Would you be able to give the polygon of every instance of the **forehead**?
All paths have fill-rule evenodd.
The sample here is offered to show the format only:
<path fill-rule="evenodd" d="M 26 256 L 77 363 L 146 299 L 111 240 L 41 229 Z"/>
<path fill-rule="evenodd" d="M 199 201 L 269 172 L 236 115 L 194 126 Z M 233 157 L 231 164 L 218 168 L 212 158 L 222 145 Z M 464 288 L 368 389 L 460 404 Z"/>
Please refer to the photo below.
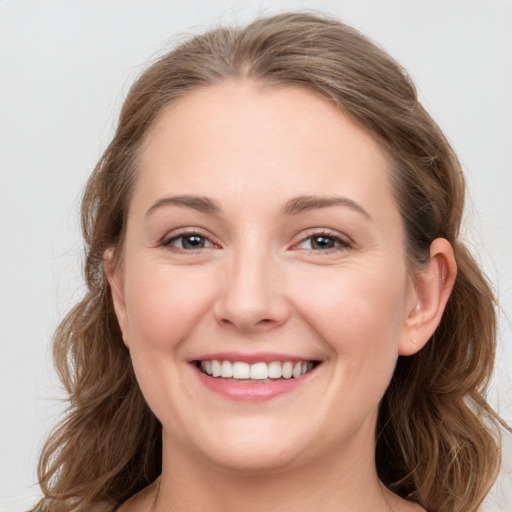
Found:
<path fill-rule="evenodd" d="M 211 195 L 219 194 L 227 198 L 242 198 L 244 202 L 273 198 L 285 201 L 287 196 L 310 194 L 322 195 L 338 193 L 369 204 L 377 202 L 393 202 L 388 184 L 388 160 L 385 153 L 370 135 L 349 118 L 333 103 L 318 94 L 301 87 L 289 86 L 263 86 L 250 82 L 229 82 L 199 89 L 176 101 L 162 112 L 148 133 L 141 149 L 139 173 L 136 183 L 135 195 L 158 196 L 166 193 Z"/>

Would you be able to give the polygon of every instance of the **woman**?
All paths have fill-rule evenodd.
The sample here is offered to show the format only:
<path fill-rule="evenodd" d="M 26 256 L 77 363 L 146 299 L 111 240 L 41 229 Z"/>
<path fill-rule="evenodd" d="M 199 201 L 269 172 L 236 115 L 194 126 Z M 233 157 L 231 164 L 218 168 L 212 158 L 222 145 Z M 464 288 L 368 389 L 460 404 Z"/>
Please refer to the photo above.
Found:
<path fill-rule="evenodd" d="M 494 360 L 496 327 L 493 296 L 481 272 L 458 237 L 464 198 L 464 184 L 460 166 L 446 139 L 419 103 L 412 83 L 397 63 L 356 31 L 336 21 L 307 14 L 286 14 L 256 21 L 244 29 L 219 29 L 191 39 L 152 65 L 131 88 L 122 110 L 118 130 L 87 185 L 82 207 L 88 293 L 61 324 L 55 336 L 55 360 L 71 400 L 67 418 L 47 442 L 40 463 L 40 482 L 45 496 L 35 510 L 117 510 L 121 512 L 269 510 L 475 511 L 492 485 L 500 463 L 496 427 L 501 421 L 483 398 Z"/>

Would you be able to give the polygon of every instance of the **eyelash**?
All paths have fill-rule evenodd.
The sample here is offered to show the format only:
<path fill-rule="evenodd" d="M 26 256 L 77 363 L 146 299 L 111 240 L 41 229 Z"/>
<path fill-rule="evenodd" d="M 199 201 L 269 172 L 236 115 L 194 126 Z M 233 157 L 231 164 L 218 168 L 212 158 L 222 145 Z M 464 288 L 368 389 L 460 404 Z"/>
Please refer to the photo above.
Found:
<path fill-rule="evenodd" d="M 178 233 L 173 233 L 172 236 L 167 237 L 163 240 L 161 245 L 165 247 L 170 247 L 177 250 L 187 252 L 196 252 L 199 250 L 217 246 L 209 238 L 200 232 L 194 229 L 190 230 L 186 229 Z M 208 247 L 201 247 L 194 249 L 189 249 L 182 247 L 177 247 L 171 244 L 177 241 L 182 240 L 182 246 L 185 239 L 190 239 L 194 237 L 199 238 L 209 244 Z"/>
<path fill-rule="evenodd" d="M 220 246 L 212 241 L 209 237 L 194 229 L 190 230 L 185 230 L 178 233 L 174 233 L 162 241 L 161 245 L 165 247 L 169 247 L 179 251 L 188 252 L 198 252 L 204 249 L 215 248 L 220 248 Z M 331 241 L 335 246 L 319 249 L 311 247 L 302 249 L 315 253 L 331 253 L 337 251 L 350 249 L 353 245 L 351 241 L 334 233 L 324 230 L 312 232 L 291 247 L 294 250 L 300 250 L 300 245 L 308 241 L 312 242 L 313 240 L 322 238 Z M 188 238 L 189 242 L 192 237 L 197 237 L 204 244 L 209 245 L 193 248 L 187 248 L 183 247 L 184 240 Z M 173 243 L 181 240 L 181 247 L 176 247 Z"/>
<path fill-rule="evenodd" d="M 321 231 L 317 231 L 311 232 L 306 238 L 302 238 L 300 242 L 294 245 L 294 248 L 296 248 L 302 244 L 309 241 L 311 242 L 316 239 L 324 238 L 334 242 L 335 246 L 322 249 L 315 249 L 312 247 L 302 249 L 316 253 L 331 253 L 337 251 L 341 251 L 346 250 L 352 248 L 353 245 L 350 240 L 335 233 L 328 231 L 323 230 Z"/>

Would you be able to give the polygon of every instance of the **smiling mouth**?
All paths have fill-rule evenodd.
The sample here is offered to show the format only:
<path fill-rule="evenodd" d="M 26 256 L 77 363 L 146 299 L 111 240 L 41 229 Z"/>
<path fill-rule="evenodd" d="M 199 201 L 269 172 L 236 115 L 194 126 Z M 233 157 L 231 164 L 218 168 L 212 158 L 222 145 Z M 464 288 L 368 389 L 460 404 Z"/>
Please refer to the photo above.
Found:
<path fill-rule="evenodd" d="M 317 361 L 283 361 L 259 362 L 251 364 L 242 361 L 212 360 L 195 361 L 198 369 L 204 374 L 214 378 L 218 378 L 230 380 L 242 383 L 257 383 L 270 382 L 285 379 L 296 379 L 310 372 L 320 363 Z"/>

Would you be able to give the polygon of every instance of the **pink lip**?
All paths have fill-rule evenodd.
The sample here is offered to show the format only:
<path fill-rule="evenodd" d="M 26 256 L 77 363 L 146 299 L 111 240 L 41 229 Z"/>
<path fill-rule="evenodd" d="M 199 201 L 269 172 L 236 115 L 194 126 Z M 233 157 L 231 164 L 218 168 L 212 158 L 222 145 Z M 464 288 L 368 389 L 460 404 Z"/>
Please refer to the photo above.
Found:
<path fill-rule="evenodd" d="M 293 391 L 307 382 L 312 374 L 315 373 L 315 368 L 311 371 L 297 378 L 281 379 L 258 383 L 245 383 L 218 377 L 212 377 L 201 372 L 194 362 L 191 366 L 203 385 L 210 390 L 234 401 L 257 402 L 266 401 L 276 397 Z M 220 354 L 216 354 L 212 359 L 223 360 L 231 360 L 231 358 L 220 358 Z M 273 360 L 290 361 L 293 359 L 287 358 L 278 358 Z M 248 361 L 244 358 L 241 359 L 235 358 L 232 360 L 241 361 Z M 263 362 L 260 357 L 253 362 Z M 303 359 L 295 358 L 294 361 L 299 361 Z M 206 356 L 203 360 L 210 360 Z"/>
<path fill-rule="evenodd" d="M 293 362 L 306 361 L 312 359 L 285 354 L 275 353 L 256 353 L 250 354 L 234 352 L 222 352 L 220 353 L 215 353 L 205 354 L 193 359 L 195 361 L 209 361 L 213 360 L 224 361 L 229 361 L 233 362 L 238 361 L 245 362 L 249 364 L 252 364 L 260 362 L 264 362 L 268 363 L 274 361 L 280 361 L 284 362 L 288 361 Z"/>

